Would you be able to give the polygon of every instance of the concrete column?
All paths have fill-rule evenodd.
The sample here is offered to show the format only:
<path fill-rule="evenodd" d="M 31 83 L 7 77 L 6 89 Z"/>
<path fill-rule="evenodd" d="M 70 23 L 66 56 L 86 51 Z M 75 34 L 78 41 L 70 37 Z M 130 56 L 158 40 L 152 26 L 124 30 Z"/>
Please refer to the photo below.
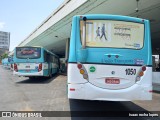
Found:
<path fill-rule="evenodd" d="M 65 64 L 64 71 L 62 72 L 67 73 L 68 62 L 69 52 L 70 39 L 69 37 L 66 41 L 66 45 L 65 54 Z"/>
<path fill-rule="evenodd" d="M 69 51 L 70 39 L 69 37 L 66 41 L 66 45 L 65 56 L 65 61 L 66 59 L 68 63 Z"/>

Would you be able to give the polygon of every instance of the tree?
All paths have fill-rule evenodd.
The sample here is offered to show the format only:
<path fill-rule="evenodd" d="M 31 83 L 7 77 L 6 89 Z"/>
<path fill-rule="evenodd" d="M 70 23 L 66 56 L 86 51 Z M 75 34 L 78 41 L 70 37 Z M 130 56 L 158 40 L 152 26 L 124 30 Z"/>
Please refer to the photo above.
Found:
<path fill-rule="evenodd" d="M 5 52 L 1 57 L 1 59 L 7 58 L 8 56 L 7 52 L 6 54 Z"/>

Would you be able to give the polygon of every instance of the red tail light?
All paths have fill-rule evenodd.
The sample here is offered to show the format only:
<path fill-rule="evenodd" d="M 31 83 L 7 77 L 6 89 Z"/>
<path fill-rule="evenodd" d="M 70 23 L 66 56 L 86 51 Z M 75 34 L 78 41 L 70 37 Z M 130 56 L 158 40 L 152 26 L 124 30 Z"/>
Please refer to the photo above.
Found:
<path fill-rule="evenodd" d="M 78 69 L 81 69 L 82 68 L 82 64 L 77 64 Z"/>
<path fill-rule="evenodd" d="M 18 72 L 18 69 L 17 64 L 14 64 L 14 71 Z"/>
<path fill-rule="evenodd" d="M 143 66 L 142 69 L 142 71 L 145 71 L 146 70 L 146 66 Z"/>
<path fill-rule="evenodd" d="M 38 72 L 40 72 L 42 69 L 42 63 L 39 64 Z"/>
<path fill-rule="evenodd" d="M 136 79 L 136 82 L 141 80 L 141 78 L 144 74 L 144 73 L 146 70 L 146 66 L 142 66 L 141 70 L 140 70 Z"/>
<path fill-rule="evenodd" d="M 80 74 L 82 74 L 84 79 L 88 80 L 88 74 L 83 64 L 79 63 L 78 62 L 77 67 L 79 70 Z"/>

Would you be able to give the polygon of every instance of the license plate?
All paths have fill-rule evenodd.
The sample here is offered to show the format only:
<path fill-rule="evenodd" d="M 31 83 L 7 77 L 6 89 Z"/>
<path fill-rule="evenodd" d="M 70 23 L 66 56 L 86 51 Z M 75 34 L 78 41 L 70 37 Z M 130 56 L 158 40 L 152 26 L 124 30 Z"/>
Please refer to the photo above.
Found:
<path fill-rule="evenodd" d="M 108 84 L 120 84 L 120 80 L 118 79 L 105 79 L 105 83 Z"/>
<path fill-rule="evenodd" d="M 26 66 L 25 68 L 30 68 L 30 66 Z"/>
<path fill-rule="evenodd" d="M 26 72 L 30 72 L 30 70 L 26 70 Z"/>

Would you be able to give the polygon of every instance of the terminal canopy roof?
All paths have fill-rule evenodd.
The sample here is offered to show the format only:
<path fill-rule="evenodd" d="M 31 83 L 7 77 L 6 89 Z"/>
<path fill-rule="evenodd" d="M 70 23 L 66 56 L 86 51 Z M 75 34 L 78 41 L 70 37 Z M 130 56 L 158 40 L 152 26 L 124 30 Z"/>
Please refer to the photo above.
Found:
<path fill-rule="evenodd" d="M 160 0 L 108 0 L 65 0 L 63 4 L 56 10 L 38 27 L 24 40 L 18 45 L 21 46 L 27 45 L 34 46 L 42 46 L 48 49 L 61 56 L 65 56 L 65 52 L 66 40 L 70 38 L 71 26 L 72 17 L 75 15 L 92 14 L 109 14 L 124 15 L 143 18 L 145 19 L 149 19 L 151 23 L 151 35 L 153 54 L 160 54 L 160 12 L 159 14 L 160 8 Z"/>

